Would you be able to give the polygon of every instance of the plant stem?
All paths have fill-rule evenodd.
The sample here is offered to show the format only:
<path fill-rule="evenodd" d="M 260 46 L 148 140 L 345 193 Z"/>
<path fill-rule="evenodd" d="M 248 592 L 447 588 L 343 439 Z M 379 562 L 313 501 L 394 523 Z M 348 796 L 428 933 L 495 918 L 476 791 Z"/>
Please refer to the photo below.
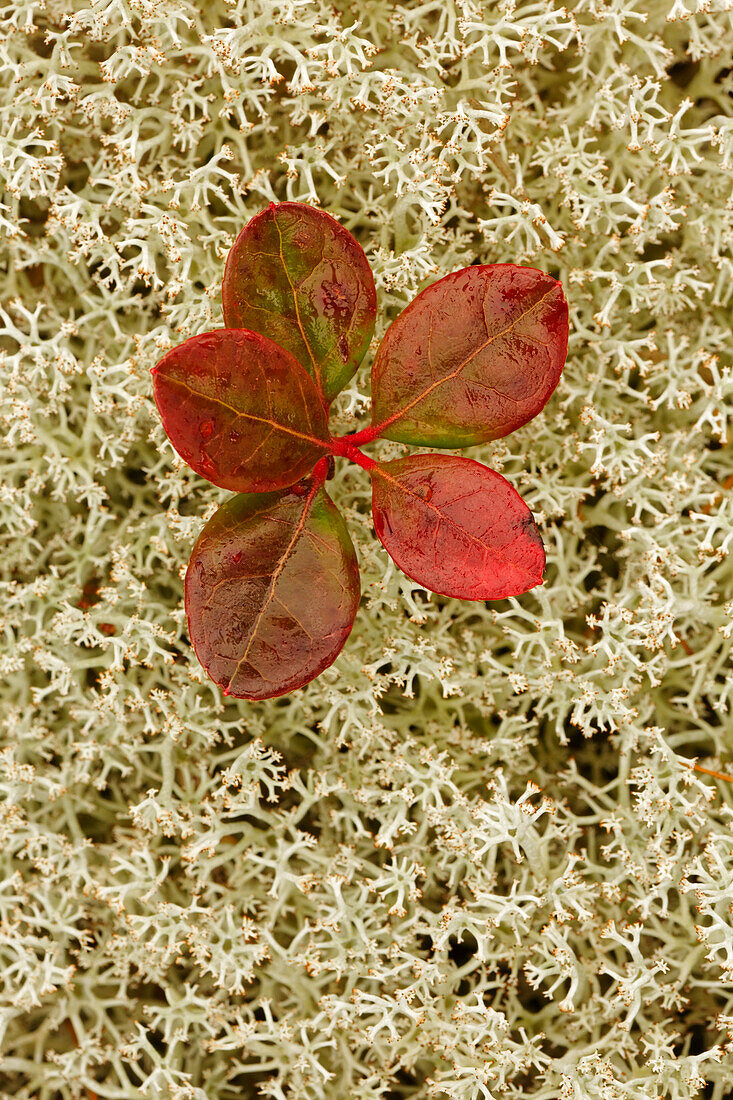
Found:
<path fill-rule="evenodd" d="M 312 484 L 312 492 L 324 484 L 328 477 L 330 472 L 330 465 L 329 461 L 330 455 L 320 458 L 314 467 L 310 477 Z"/>
<path fill-rule="evenodd" d="M 358 447 L 354 445 L 355 436 L 347 436 L 345 437 L 332 437 L 331 442 L 331 449 L 333 454 L 348 459 L 368 471 L 377 465 L 376 461 L 361 452 Z"/>
<path fill-rule="evenodd" d="M 346 441 L 353 445 L 359 445 L 371 442 L 379 436 L 381 425 L 372 425 L 359 432 L 346 436 L 340 437 L 340 441 Z"/>

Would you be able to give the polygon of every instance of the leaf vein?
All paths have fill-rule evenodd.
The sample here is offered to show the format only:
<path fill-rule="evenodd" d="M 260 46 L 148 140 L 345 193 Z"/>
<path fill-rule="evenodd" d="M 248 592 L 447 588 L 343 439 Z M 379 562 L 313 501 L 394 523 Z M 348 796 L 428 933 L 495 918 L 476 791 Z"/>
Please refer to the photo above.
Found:
<path fill-rule="evenodd" d="M 458 377 L 469 363 L 487 347 L 512 331 L 527 316 L 540 306 L 545 299 L 555 292 L 556 287 L 554 286 L 505 328 L 488 339 L 468 355 L 453 371 L 441 378 L 437 379 L 421 393 L 400 410 L 390 416 L 378 426 L 381 430 L 405 416 L 410 410 L 423 401 L 427 399 L 434 390 Z M 432 335 L 432 311 L 429 319 L 428 362 L 431 363 L 430 339 Z"/>
<path fill-rule="evenodd" d="M 197 398 L 201 398 L 213 404 L 218 405 L 233 413 L 237 419 L 241 418 L 265 425 L 273 430 L 278 431 L 313 444 L 323 450 L 328 451 L 328 445 L 325 441 L 318 438 L 296 430 L 281 423 L 272 421 L 238 409 L 218 397 L 204 394 L 200 391 L 194 389 L 181 380 L 167 376 L 165 383 L 181 387 Z"/>
<path fill-rule="evenodd" d="M 243 654 L 237 663 L 226 688 L 230 689 L 233 682 L 243 664 L 247 659 L 261 622 L 267 609 L 274 598 L 276 584 L 288 561 L 307 521 L 311 506 L 318 489 L 314 487 L 305 500 L 302 514 L 291 538 L 272 573 L 272 579 L 264 598 L 262 606 L 254 622 Z"/>

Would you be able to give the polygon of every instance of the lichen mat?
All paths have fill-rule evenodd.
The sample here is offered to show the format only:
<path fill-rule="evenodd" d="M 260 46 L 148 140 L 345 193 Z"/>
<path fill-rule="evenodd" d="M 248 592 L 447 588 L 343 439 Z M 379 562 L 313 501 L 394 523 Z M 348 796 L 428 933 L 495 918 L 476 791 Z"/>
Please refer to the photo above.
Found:
<path fill-rule="evenodd" d="M 3 437 L 2 826 L 2 1094 L 25 1100 L 151 1098 L 319 1100 L 408 1100 L 725 1098 L 733 1069 L 733 873 L 731 697 L 731 569 L 730 326 L 731 304 L 731 27 L 723 4 L 602 5 L 366 4 L 356 13 L 323 3 L 20 3 L 0 12 L 1 89 Z M 548 554 L 543 586 L 492 607 L 428 595 L 393 564 L 373 534 L 367 478 L 341 462 L 327 489 L 348 522 L 362 578 L 362 602 L 348 643 L 333 666 L 296 694 L 260 704 L 222 697 L 193 658 L 185 626 L 182 579 L 198 530 L 229 495 L 183 464 L 166 441 L 151 395 L 150 369 L 171 347 L 221 324 L 220 272 L 240 227 L 269 203 L 291 200 L 328 210 L 360 243 L 374 272 L 381 319 L 361 367 L 332 404 L 332 431 L 343 437 L 367 424 L 369 368 L 386 327 L 424 287 L 470 264 L 525 264 L 559 279 L 570 303 L 571 343 L 561 382 L 543 413 L 516 433 L 465 452 L 509 480 L 531 508 Z M 375 460 L 398 460 L 402 442 L 375 441 Z"/>

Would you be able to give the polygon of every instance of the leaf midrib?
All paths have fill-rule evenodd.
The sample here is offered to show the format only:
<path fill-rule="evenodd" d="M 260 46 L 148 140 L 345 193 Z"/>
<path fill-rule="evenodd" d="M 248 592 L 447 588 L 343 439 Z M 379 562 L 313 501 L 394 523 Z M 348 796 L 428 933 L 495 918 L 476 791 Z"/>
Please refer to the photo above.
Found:
<path fill-rule="evenodd" d="M 501 561 L 517 570 L 517 565 L 498 549 L 487 544 L 456 522 L 437 507 L 400 481 L 385 472 L 385 468 L 380 466 L 372 472 L 384 478 L 388 482 L 432 511 L 439 517 L 439 521 L 445 522 L 461 535 L 473 542 L 489 555 L 496 555 Z"/>
<path fill-rule="evenodd" d="M 382 432 L 392 424 L 401 419 L 413 408 L 428 397 L 434 390 L 457 377 L 472 360 L 495 341 L 511 332 L 521 321 L 541 305 L 543 301 L 556 290 L 557 284 L 555 284 L 539 299 L 528 309 L 522 313 L 504 329 L 496 333 L 475 349 L 450 373 L 435 381 L 405 406 L 376 426 Z"/>
<path fill-rule="evenodd" d="M 273 211 L 273 223 L 278 235 L 280 260 L 292 294 L 297 325 L 299 331 L 312 365 L 314 379 L 322 396 L 323 387 L 318 364 L 311 348 L 301 317 L 298 293 L 285 260 L 282 233 L 278 223 L 276 215 Z"/>
<path fill-rule="evenodd" d="M 329 452 L 329 443 L 325 440 L 300 432 L 281 423 L 238 409 L 221 398 L 203 393 L 193 388 L 182 380 L 166 375 L 165 380 L 167 384 L 178 386 L 186 390 L 194 396 L 226 409 L 235 414 L 236 418 L 242 418 L 266 425 L 272 429 L 306 441 L 324 450 Z"/>
<path fill-rule="evenodd" d="M 291 539 L 282 554 L 272 574 L 271 580 L 259 612 L 252 627 L 243 655 L 238 661 L 233 673 L 229 679 L 226 690 L 229 691 L 244 662 L 246 661 L 257 634 L 261 622 L 270 604 L 275 597 L 275 589 L 278 579 L 282 573 L 305 526 L 313 501 L 319 490 L 319 485 L 314 485 L 305 500 L 302 513 Z"/>

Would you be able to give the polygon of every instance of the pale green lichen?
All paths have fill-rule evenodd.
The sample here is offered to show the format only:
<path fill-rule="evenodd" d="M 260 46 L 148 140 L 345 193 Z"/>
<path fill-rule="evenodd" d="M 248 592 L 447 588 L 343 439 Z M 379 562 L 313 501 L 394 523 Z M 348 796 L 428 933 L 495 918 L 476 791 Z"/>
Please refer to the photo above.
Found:
<path fill-rule="evenodd" d="M 0 6 L 3 458 L 0 510 L 3 572 L 0 931 L 2 1095 L 15 1098 L 374 1100 L 532 1096 L 548 1100 L 643 1100 L 729 1097 L 733 1064 L 733 784 L 689 768 L 731 771 L 733 465 L 730 442 L 733 187 L 732 26 L 727 0 L 580 0 L 565 7 L 525 1 L 224 0 L 15 0 Z M 476 261 L 533 263 L 562 279 L 570 299 L 572 340 L 563 381 L 544 413 L 510 438 L 470 452 L 504 472 L 533 506 L 549 552 L 545 587 L 491 607 L 427 596 L 392 565 L 371 533 L 364 472 L 342 465 L 331 486 L 358 543 L 365 603 L 338 663 L 296 696 L 260 706 L 223 698 L 196 663 L 185 636 L 181 581 L 196 532 L 226 494 L 193 475 L 168 445 L 152 403 L 149 369 L 173 343 L 221 323 L 220 282 L 224 257 L 240 227 L 269 199 L 317 201 L 359 237 L 377 274 L 381 329 L 426 282 Z M 337 404 L 339 429 L 366 423 L 369 360 Z"/>

